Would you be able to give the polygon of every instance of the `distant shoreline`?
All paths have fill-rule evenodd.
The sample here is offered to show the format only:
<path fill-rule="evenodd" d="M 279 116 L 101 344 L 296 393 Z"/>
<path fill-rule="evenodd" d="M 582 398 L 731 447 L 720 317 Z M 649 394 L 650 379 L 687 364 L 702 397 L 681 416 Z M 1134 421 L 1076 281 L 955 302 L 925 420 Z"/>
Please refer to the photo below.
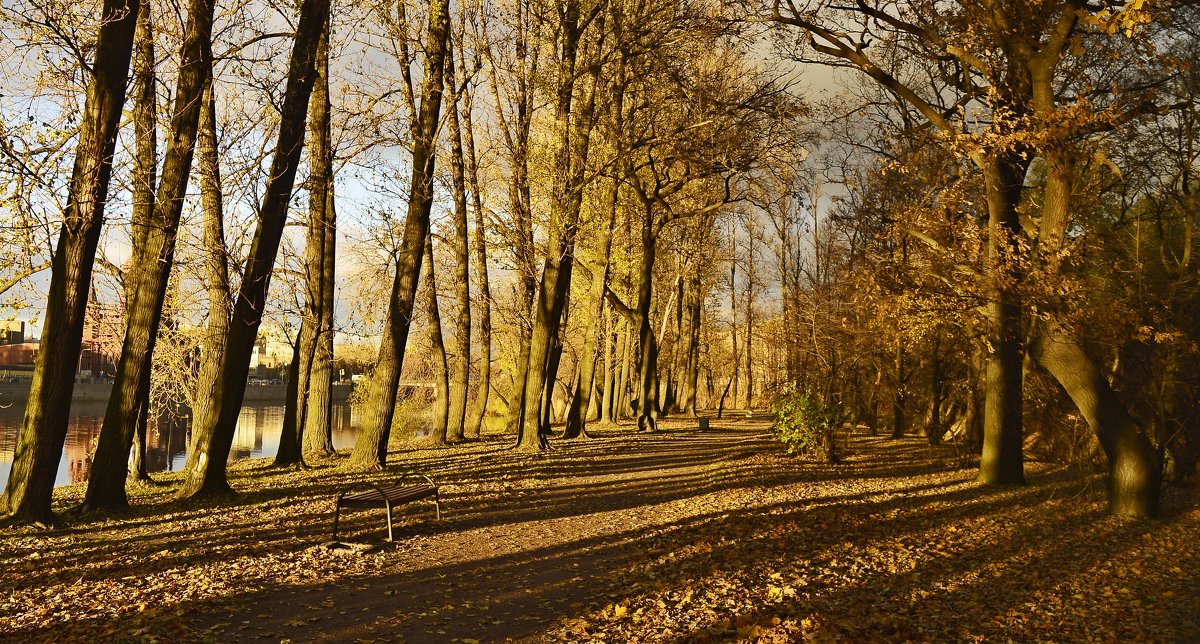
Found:
<path fill-rule="evenodd" d="M 112 381 L 91 381 L 84 380 L 75 383 L 71 402 L 107 402 L 112 388 Z M 285 402 L 287 385 L 278 385 L 247 385 L 244 398 L 244 402 Z M 0 405 L 13 403 L 23 407 L 28 397 L 30 388 L 30 380 L 22 379 L 15 382 L 0 381 Z M 331 399 L 336 402 L 346 401 L 351 391 L 352 384 L 334 384 Z"/>

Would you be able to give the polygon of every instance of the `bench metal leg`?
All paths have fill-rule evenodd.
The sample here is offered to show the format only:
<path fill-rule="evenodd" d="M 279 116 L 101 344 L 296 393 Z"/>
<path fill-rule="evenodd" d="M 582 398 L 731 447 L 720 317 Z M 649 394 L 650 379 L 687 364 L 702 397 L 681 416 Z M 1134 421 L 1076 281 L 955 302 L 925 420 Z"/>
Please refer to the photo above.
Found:
<path fill-rule="evenodd" d="M 435 491 L 434 497 L 435 503 L 436 519 L 439 520 L 441 519 L 440 504 L 439 494 Z"/>
<path fill-rule="evenodd" d="M 385 504 L 387 509 L 388 535 L 388 541 L 393 541 L 393 527 L 392 510 L 392 506 L 391 502 L 385 500 Z"/>
<path fill-rule="evenodd" d="M 333 529 L 332 540 L 336 542 L 337 538 L 339 522 L 340 512 L 340 504 L 337 504 L 335 510 L 335 517 L 333 525 Z"/>

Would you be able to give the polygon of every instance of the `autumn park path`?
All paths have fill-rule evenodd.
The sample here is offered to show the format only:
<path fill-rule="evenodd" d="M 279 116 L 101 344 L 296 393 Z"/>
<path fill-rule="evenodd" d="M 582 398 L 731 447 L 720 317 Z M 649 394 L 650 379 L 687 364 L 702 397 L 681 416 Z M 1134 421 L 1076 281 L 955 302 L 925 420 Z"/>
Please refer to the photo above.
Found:
<path fill-rule="evenodd" d="M 327 551 L 333 493 L 350 482 L 389 478 L 346 471 L 336 459 L 302 472 L 281 472 L 256 461 L 238 465 L 230 478 L 240 494 L 232 499 L 181 505 L 169 502 L 169 484 L 137 490 L 133 511 L 105 519 L 80 520 L 50 534 L 31 530 L 0 534 L 0 639 L 19 641 L 404 641 L 408 642 L 575 641 L 887 640 L 942 641 L 1008 639 L 1187 641 L 1200 638 L 1200 515 L 1193 490 L 1169 493 L 1167 520 L 1128 523 L 1105 516 L 1096 482 L 1073 471 L 1030 462 L 1028 487 L 996 489 L 980 488 L 950 448 L 931 448 L 918 439 L 853 438 L 846 464 L 832 466 L 785 456 L 762 420 L 724 420 L 703 431 L 687 420 L 666 421 L 659 433 L 641 434 L 628 427 L 599 429 L 595 439 L 554 442 L 557 448 L 539 455 L 513 451 L 502 437 L 444 449 L 411 443 L 392 454 L 397 467 L 415 467 L 432 473 L 443 488 L 444 521 L 435 521 L 427 504 L 406 506 L 394 543 L 360 555 Z M 350 539 L 379 541 L 384 521 L 380 510 L 353 513 L 346 525 Z"/>
<path fill-rule="evenodd" d="M 732 491 L 758 484 L 745 477 L 730 477 L 730 464 L 774 446 L 761 423 L 700 433 L 690 421 L 680 429 L 610 441 L 600 429 L 594 439 L 557 444 L 559 449 L 533 457 L 497 447 L 463 457 L 474 462 L 449 467 L 463 474 L 443 483 L 443 522 L 428 521 L 428 509 L 410 508 L 413 519 L 379 557 L 385 561 L 377 573 L 316 587 L 277 589 L 242 598 L 222 632 L 222 639 L 288 638 L 298 641 L 400 640 L 414 642 L 529 639 L 566 619 L 618 602 L 623 596 L 620 578 L 609 574 L 633 563 L 640 552 L 636 545 L 654 531 L 701 514 L 726 510 L 734 504 Z M 420 469 L 447 469 L 436 454 L 412 463 Z M 381 514 L 375 511 L 367 529 L 379 534 Z"/>

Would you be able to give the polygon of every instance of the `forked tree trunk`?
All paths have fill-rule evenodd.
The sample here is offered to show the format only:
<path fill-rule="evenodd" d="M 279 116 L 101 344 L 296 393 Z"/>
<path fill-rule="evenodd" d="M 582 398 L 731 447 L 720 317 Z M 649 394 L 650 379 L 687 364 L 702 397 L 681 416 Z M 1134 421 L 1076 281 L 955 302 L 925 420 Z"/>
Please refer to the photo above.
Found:
<path fill-rule="evenodd" d="M 152 214 L 142 240 L 143 245 L 139 252 L 141 261 L 130 269 L 126 278 L 134 284 L 128 305 L 127 325 L 116 376 L 108 402 L 83 504 L 88 509 L 119 508 L 127 505 L 125 482 L 128 472 L 128 457 L 141 415 L 140 410 L 149 400 L 150 372 L 174 256 L 176 237 L 186 195 L 196 143 L 204 90 L 212 70 L 211 37 L 215 4 L 211 0 L 190 0 L 188 10 L 188 21 L 181 50 L 181 64 L 177 83 L 175 110 L 167 137 L 168 143 Z"/>
<path fill-rule="evenodd" d="M 281 116 L 280 131 L 257 227 L 220 358 L 219 374 L 213 384 L 210 405 L 195 417 L 192 442 L 185 471 L 185 481 L 177 496 L 182 498 L 233 492 L 227 481 L 226 467 L 245 390 L 250 358 L 262 317 L 270 280 L 286 220 L 287 211 L 304 141 L 307 109 L 316 74 L 315 59 L 321 32 L 329 14 L 329 0 L 304 0 L 301 5 Z"/>
<path fill-rule="evenodd" d="M 582 201 L 583 179 L 586 166 L 595 103 L 596 71 L 591 74 L 591 89 L 581 108 L 573 111 L 573 100 L 576 89 L 576 62 L 581 32 L 590 21 L 581 23 L 579 2 L 567 0 L 559 11 L 560 40 L 552 146 L 557 172 L 550 200 L 549 235 L 535 310 L 521 403 L 522 419 L 518 427 L 518 446 L 522 449 L 540 449 L 543 445 L 543 436 L 549 433 L 549 427 L 543 424 L 540 404 L 548 388 L 552 392 L 555 374 L 549 372 L 557 364 L 551 358 L 551 353 L 559 342 L 559 330 L 570 287 L 571 268 Z"/>
<path fill-rule="evenodd" d="M 579 366 L 579 380 L 569 407 L 563 438 L 575 438 L 586 434 L 586 408 L 594 392 L 597 341 L 605 326 L 602 321 L 605 291 L 608 282 L 609 264 L 619 193 L 619 184 L 615 180 L 609 190 L 607 224 L 601 227 L 597 250 L 597 265 L 593 268 L 591 288 L 585 303 L 585 314 L 591 316 L 591 331 L 585 338 Z M 607 338 L 604 346 L 607 353 Z"/>
<path fill-rule="evenodd" d="M 410 194 L 403 238 L 403 250 L 397 262 L 397 271 L 392 286 L 378 361 L 371 380 L 366 419 L 351 456 L 351 463 L 360 468 L 381 470 L 385 465 L 399 382 L 424 254 L 424 246 L 429 236 L 429 219 L 433 198 L 434 148 L 440 116 L 444 81 L 444 69 L 449 31 L 449 0 L 436 0 L 430 4 L 421 102 L 414 130 Z"/>
<path fill-rule="evenodd" d="M 81 350 L 84 321 L 97 245 L 101 232 L 118 126 L 123 108 L 139 5 L 138 0 L 104 0 L 95 47 L 91 79 L 80 123 L 76 153 L 62 225 L 52 259 L 52 274 L 46 301 L 45 317 L 31 387 L 9 477 L 0 501 L 0 514 L 13 520 L 47 523 L 53 520 L 51 505 L 53 487 L 66 437 L 75 374 Z"/>

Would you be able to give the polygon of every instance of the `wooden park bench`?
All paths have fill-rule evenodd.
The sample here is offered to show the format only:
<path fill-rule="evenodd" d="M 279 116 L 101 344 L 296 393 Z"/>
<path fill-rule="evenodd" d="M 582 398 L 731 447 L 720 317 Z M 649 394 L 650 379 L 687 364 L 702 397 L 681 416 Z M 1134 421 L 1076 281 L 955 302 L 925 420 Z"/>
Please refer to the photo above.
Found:
<path fill-rule="evenodd" d="M 437 486 L 429 476 L 418 472 L 405 472 L 397 480 L 396 484 L 389 486 L 382 486 L 371 483 L 358 483 L 343 489 L 338 495 L 335 506 L 335 515 L 333 527 L 333 542 L 337 541 L 340 512 L 343 507 L 350 508 L 378 507 L 381 503 L 387 510 L 388 541 L 393 541 L 393 509 L 400 505 L 432 496 L 435 504 L 436 518 L 440 520 L 440 503 Z M 406 484 L 402 482 L 410 478 L 422 478 L 424 482 Z M 353 491 L 361 488 L 369 488 L 361 491 Z"/>

